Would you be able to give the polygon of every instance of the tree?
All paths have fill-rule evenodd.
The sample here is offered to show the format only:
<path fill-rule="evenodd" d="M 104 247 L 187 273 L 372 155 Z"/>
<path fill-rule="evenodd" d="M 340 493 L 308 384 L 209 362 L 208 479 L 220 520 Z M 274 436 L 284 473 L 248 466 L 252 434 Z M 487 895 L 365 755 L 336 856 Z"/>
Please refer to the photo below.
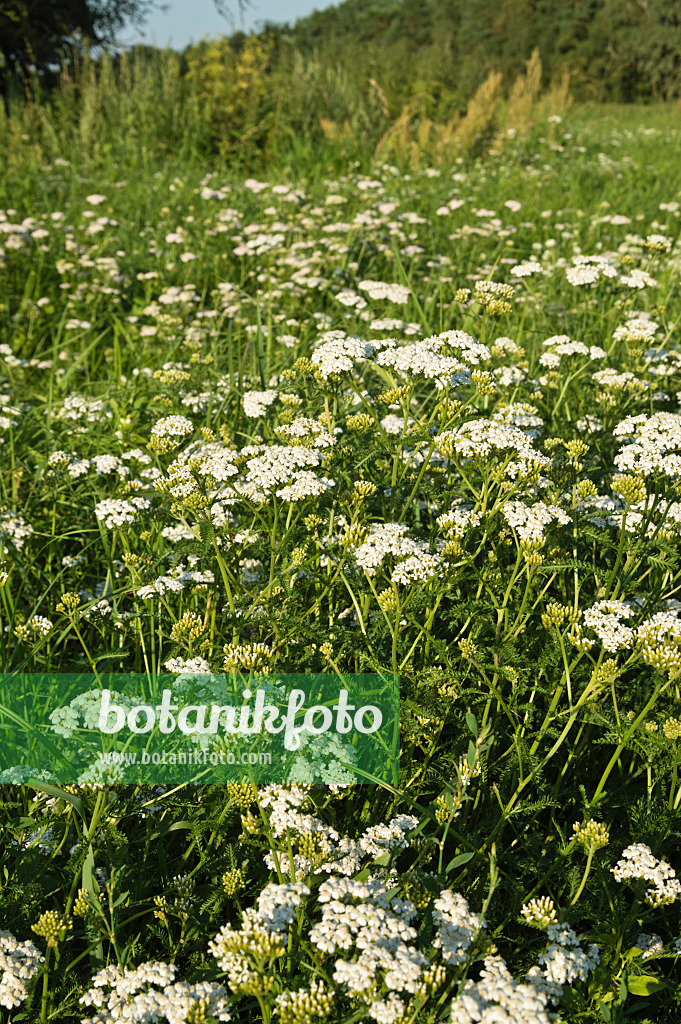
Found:
<path fill-rule="evenodd" d="M 46 0 L 0 0 L 0 88 L 5 90 L 12 72 L 16 70 L 24 80 L 32 69 L 44 79 L 49 77 L 50 71 L 60 64 L 65 49 L 83 40 L 102 45 L 112 44 L 117 30 L 127 22 L 140 25 L 151 9 L 161 6 L 154 0 Z"/>
<path fill-rule="evenodd" d="M 16 70 L 23 79 L 33 70 L 48 84 L 50 79 L 50 71 L 60 64 L 65 50 L 85 40 L 98 45 L 115 47 L 117 32 L 126 24 L 141 25 L 153 9 L 166 10 L 168 6 L 160 0 L 0 0 L 0 91 L 6 92 L 11 73 Z M 214 0 L 218 12 L 229 19 L 229 8 L 223 0 Z M 247 5 L 250 0 L 236 0 L 239 10 Z"/>

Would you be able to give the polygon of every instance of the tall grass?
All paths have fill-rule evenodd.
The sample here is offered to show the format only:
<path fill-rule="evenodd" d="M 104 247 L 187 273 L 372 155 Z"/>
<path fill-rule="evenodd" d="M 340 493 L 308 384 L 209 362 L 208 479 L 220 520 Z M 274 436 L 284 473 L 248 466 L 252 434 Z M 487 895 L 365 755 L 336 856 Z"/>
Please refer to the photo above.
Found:
<path fill-rule="evenodd" d="M 86 172 L 111 164 L 126 167 L 143 166 L 172 156 L 191 164 L 217 154 L 246 167 L 282 162 L 311 147 L 332 144 L 336 163 L 379 156 L 413 166 L 483 153 L 497 135 L 509 128 L 525 133 L 533 123 L 539 104 L 551 96 L 553 103 L 569 104 L 569 86 L 566 78 L 560 89 L 541 98 L 541 61 L 537 51 L 503 103 L 501 74 L 491 73 L 462 111 L 452 111 L 449 101 L 420 86 L 401 109 L 392 109 L 389 86 L 347 65 L 329 65 L 317 55 L 283 51 L 272 66 L 272 48 L 266 37 L 250 36 L 236 52 L 227 38 L 201 43 L 182 57 L 170 49 L 76 57 L 64 65 L 57 88 L 46 94 L 37 78 L 27 83 L 26 94 L 15 93 L 0 110 L 0 140 L 9 166 L 24 165 L 28 140 L 38 162 L 68 156 Z"/>

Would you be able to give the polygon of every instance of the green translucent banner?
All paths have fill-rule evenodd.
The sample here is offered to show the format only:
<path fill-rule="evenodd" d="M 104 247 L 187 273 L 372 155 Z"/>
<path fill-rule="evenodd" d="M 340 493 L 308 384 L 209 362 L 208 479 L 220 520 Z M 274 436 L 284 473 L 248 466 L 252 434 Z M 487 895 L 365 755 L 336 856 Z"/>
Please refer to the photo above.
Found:
<path fill-rule="evenodd" d="M 32 780 L 65 784 L 157 784 L 251 782 L 258 784 L 399 784 L 399 678 L 392 674 L 331 675 L 237 673 L 172 675 L 16 673 L 0 675 L 0 783 L 19 784 Z"/>

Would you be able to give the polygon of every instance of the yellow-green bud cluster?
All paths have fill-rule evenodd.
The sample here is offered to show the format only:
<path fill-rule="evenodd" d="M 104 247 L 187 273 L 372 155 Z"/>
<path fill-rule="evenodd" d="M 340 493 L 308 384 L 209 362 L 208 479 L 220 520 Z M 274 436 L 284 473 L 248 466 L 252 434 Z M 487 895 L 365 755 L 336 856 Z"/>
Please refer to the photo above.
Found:
<path fill-rule="evenodd" d="M 631 505 L 645 500 L 646 494 L 646 488 L 644 479 L 640 477 L 623 474 L 615 474 L 612 481 L 612 490 L 620 495 L 627 505 Z"/>
<path fill-rule="evenodd" d="M 454 798 L 450 807 L 445 794 L 440 794 L 436 800 L 435 815 L 438 824 L 444 825 L 455 818 L 459 813 L 461 804 L 460 801 Z"/>
<path fill-rule="evenodd" d="M 546 930 L 549 926 L 557 922 L 555 906 L 552 900 L 548 897 L 541 897 L 532 899 L 522 907 L 521 914 L 527 924 L 532 927 L 542 930 Z"/>
<path fill-rule="evenodd" d="M 515 297 L 514 287 L 509 284 L 499 282 L 487 281 L 480 281 L 475 283 L 474 298 L 479 304 L 489 309 L 490 306 L 494 301 L 507 302 Z"/>
<path fill-rule="evenodd" d="M 159 455 L 165 455 L 177 449 L 181 442 L 176 438 L 156 436 L 152 436 L 147 444 L 148 449 Z"/>
<path fill-rule="evenodd" d="M 378 594 L 378 601 L 379 605 L 384 612 L 388 613 L 396 611 L 399 605 L 399 601 L 398 597 L 393 590 L 385 589 Z"/>
<path fill-rule="evenodd" d="M 283 1024 L 313 1024 L 317 1021 L 326 1019 L 333 1009 L 334 993 L 326 989 L 322 981 L 313 981 L 309 988 L 303 988 L 296 991 L 283 992 L 276 998 L 275 1011 Z"/>
<path fill-rule="evenodd" d="M 71 615 L 73 612 L 81 603 L 79 594 L 72 592 L 65 592 L 61 597 L 61 601 L 57 604 L 56 609 L 59 612 L 64 612 Z"/>
<path fill-rule="evenodd" d="M 469 638 L 464 638 L 459 641 L 459 646 L 462 656 L 466 659 L 471 660 L 478 654 L 478 646 Z"/>
<path fill-rule="evenodd" d="M 241 869 L 234 869 L 223 874 L 221 880 L 223 889 L 228 897 L 233 897 L 239 891 L 245 888 L 245 880 Z"/>
<path fill-rule="evenodd" d="M 223 666 L 224 670 L 235 671 L 243 670 L 248 671 L 262 670 L 267 667 L 272 660 L 273 652 L 268 646 L 262 643 L 254 642 L 253 643 L 241 644 L 230 643 L 224 645 L 223 650 L 225 655 Z"/>
<path fill-rule="evenodd" d="M 191 379 L 191 375 L 186 371 L 170 368 L 172 369 L 162 369 L 154 371 L 153 378 L 158 380 L 163 384 L 176 384 L 183 383 Z"/>
<path fill-rule="evenodd" d="M 512 304 L 506 300 L 493 298 L 487 302 L 486 309 L 489 316 L 496 318 L 506 315 L 512 312 Z"/>
<path fill-rule="evenodd" d="M 241 815 L 241 822 L 243 833 L 246 835 L 251 835 L 259 833 L 262 825 L 262 822 L 260 818 L 248 811 Z"/>
<path fill-rule="evenodd" d="M 84 917 L 90 913 L 89 892 L 85 888 L 80 888 L 74 901 L 73 906 L 73 912 L 75 916 Z"/>
<path fill-rule="evenodd" d="M 557 602 L 549 602 L 541 616 L 541 622 L 545 629 L 549 629 L 554 628 L 559 629 L 568 621 L 570 610 L 567 606 L 562 605 Z"/>
<path fill-rule="evenodd" d="M 172 627 L 170 636 L 172 641 L 176 643 L 181 643 L 190 644 L 198 640 L 203 633 L 205 628 L 202 617 L 198 614 L 191 611 L 186 611 L 181 617 Z"/>
<path fill-rule="evenodd" d="M 256 798 L 257 792 L 252 784 L 246 783 L 239 783 L 229 782 L 225 784 L 225 789 L 230 800 L 233 803 L 240 809 L 248 809 Z"/>
<path fill-rule="evenodd" d="M 353 496 L 359 498 L 366 498 L 372 496 L 377 490 L 376 485 L 369 481 L 355 481 L 354 484 Z"/>
<path fill-rule="evenodd" d="M 463 552 L 463 547 L 459 539 L 453 538 L 445 543 L 441 550 L 441 556 L 443 560 L 458 558 Z"/>
<path fill-rule="evenodd" d="M 591 480 L 585 479 L 577 482 L 575 488 L 575 492 L 578 499 L 584 500 L 585 498 L 597 495 L 598 491 L 594 483 Z"/>
<path fill-rule="evenodd" d="M 494 379 L 491 373 L 487 371 L 474 370 L 471 375 L 473 381 L 476 387 L 477 393 L 484 396 L 494 394 L 496 389 Z"/>
<path fill-rule="evenodd" d="M 435 992 L 445 983 L 447 975 L 445 967 L 441 964 L 429 966 L 421 975 L 415 990 L 415 995 L 424 998 L 430 997 Z"/>
<path fill-rule="evenodd" d="M 330 660 L 333 655 L 333 645 L 329 641 L 325 641 L 320 645 L 319 650 L 322 655 L 326 660 Z"/>
<path fill-rule="evenodd" d="M 186 1024 L 211 1024 L 216 1019 L 209 1013 L 210 1005 L 210 999 L 207 997 L 199 997 L 195 1003 L 188 1010 L 185 1017 Z"/>
<path fill-rule="evenodd" d="M 665 737 L 669 740 L 674 740 L 681 739 L 681 720 L 670 717 L 663 723 L 663 732 Z"/>
<path fill-rule="evenodd" d="M 298 848 L 301 855 L 306 858 L 314 865 L 327 857 L 322 837 L 319 833 L 311 832 L 299 834 L 298 843 Z"/>
<path fill-rule="evenodd" d="M 530 567 L 537 567 L 544 563 L 544 556 L 539 549 L 539 546 L 532 543 L 521 542 L 521 550 L 526 563 Z"/>
<path fill-rule="evenodd" d="M 344 546 L 357 547 L 363 543 L 367 534 L 366 528 L 358 523 L 352 523 L 345 531 L 342 537 L 342 542 Z"/>
<path fill-rule="evenodd" d="M 593 851 L 607 846 L 609 842 L 609 831 L 603 823 L 593 820 L 589 820 L 584 822 L 576 822 L 573 827 L 573 834 L 571 839 L 575 840 L 587 849 Z"/>
<path fill-rule="evenodd" d="M 641 645 L 642 654 L 644 662 L 659 671 L 663 672 L 667 672 L 673 675 L 681 669 L 681 654 L 678 647 L 665 644 L 661 644 L 654 646 L 645 640 Z"/>
<path fill-rule="evenodd" d="M 67 931 L 73 927 L 71 919 L 53 910 L 42 913 L 36 924 L 32 925 L 32 931 L 37 935 L 45 939 L 47 943 L 48 947 L 57 947 L 58 943 L 64 940 Z"/>
<path fill-rule="evenodd" d="M 620 671 L 618 664 L 614 659 L 607 659 L 593 672 L 592 681 L 597 684 L 610 685 L 618 678 Z"/>
<path fill-rule="evenodd" d="M 380 396 L 380 400 L 387 405 L 394 405 L 407 398 L 410 391 L 410 385 L 402 385 L 402 386 L 391 389 L 385 392 Z"/>
<path fill-rule="evenodd" d="M 362 433 L 372 430 L 375 426 L 375 420 L 371 415 L 365 412 L 359 412 L 359 413 L 349 416 L 347 420 L 347 426 L 348 430 Z"/>

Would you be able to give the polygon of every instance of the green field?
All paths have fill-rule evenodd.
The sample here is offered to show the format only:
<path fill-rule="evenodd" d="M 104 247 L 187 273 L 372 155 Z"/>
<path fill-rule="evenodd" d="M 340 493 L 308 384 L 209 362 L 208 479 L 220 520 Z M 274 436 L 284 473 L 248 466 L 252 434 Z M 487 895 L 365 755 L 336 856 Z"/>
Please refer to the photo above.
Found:
<path fill-rule="evenodd" d="M 254 689 L 277 684 L 277 673 L 398 673 L 401 693 L 400 783 L 347 786 L 342 746 L 309 743 L 282 785 L 141 786 L 103 763 L 69 787 L 19 762 L 0 771 L 0 1021 L 114 1021 L 432 1024 L 675 1022 L 681 1014 L 681 827 L 681 490 L 681 240 L 681 113 L 678 106 L 534 105 L 531 120 L 516 131 L 508 110 L 469 146 L 439 152 L 412 123 L 406 143 L 364 144 L 360 136 L 279 139 L 276 146 L 209 153 L 200 143 L 200 114 L 147 137 L 140 96 L 99 121 L 85 104 L 76 122 L 56 105 L 17 106 L 0 123 L 4 158 L 0 179 L 0 643 L 3 695 L 19 673 L 88 673 L 96 681 L 90 704 L 71 704 L 72 728 L 86 730 L 104 674 L 237 676 Z M 17 727 L 0 704 L 0 729 Z"/>

